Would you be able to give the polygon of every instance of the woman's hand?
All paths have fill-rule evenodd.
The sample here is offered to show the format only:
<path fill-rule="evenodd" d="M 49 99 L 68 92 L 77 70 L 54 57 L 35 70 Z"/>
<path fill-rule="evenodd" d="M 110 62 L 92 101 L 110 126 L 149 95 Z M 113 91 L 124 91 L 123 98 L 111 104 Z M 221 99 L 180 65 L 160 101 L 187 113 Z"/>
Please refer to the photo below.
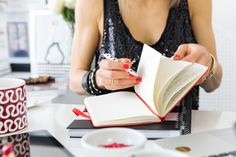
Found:
<path fill-rule="evenodd" d="M 184 44 L 180 45 L 174 55 L 174 60 L 182 60 L 194 63 L 198 63 L 204 65 L 208 67 L 208 73 L 204 76 L 202 78 L 198 83 L 198 84 L 202 84 L 205 80 L 208 75 L 213 63 L 212 62 L 212 58 L 209 51 L 204 47 L 200 45 L 196 44 Z"/>
<path fill-rule="evenodd" d="M 99 65 L 101 67 L 97 70 L 96 75 L 96 82 L 98 87 L 103 89 L 112 90 L 116 90 L 123 89 L 127 88 L 132 87 L 137 84 L 141 82 L 141 78 L 140 77 L 136 77 L 130 74 L 125 70 L 128 70 L 132 65 L 130 59 L 126 59 L 124 58 L 122 59 L 117 60 L 119 61 L 114 61 L 106 59 L 102 60 Z"/>

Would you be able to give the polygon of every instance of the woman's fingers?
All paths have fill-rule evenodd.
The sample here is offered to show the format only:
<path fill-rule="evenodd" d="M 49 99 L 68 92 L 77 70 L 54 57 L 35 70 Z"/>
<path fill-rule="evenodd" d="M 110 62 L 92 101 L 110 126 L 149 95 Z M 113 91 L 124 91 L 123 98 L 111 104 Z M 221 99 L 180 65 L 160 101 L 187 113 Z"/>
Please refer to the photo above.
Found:
<path fill-rule="evenodd" d="M 114 60 L 116 61 L 106 59 L 101 61 L 99 65 L 101 67 L 97 70 L 96 75 L 96 80 L 98 87 L 103 88 L 110 90 L 114 90 L 123 89 L 127 88 L 132 87 L 138 83 L 142 82 L 141 81 L 141 78 L 138 78 L 128 73 L 127 71 L 132 65 L 131 61 L 130 59 L 122 58 L 123 59 Z"/>
<path fill-rule="evenodd" d="M 104 84 L 110 86 L 123 87 L 127 85 L 140 83 L 141 82 L 141 78 L 137 78 L 125 79 L 115 79 L 107 78 L 102 81 L 103 83 Z"/>
<path fill-rule="evenodd" d="M 117 61 L 109 60 L 110 59 L 105 59 L 101 61 L 99 65 L 100 67 L 101 68 L 109 70 L 125 70 L 129 69 L 132 65 L 129 59 L 122 59 L 121 61 L 121 59 Z"/>
<path fill-rule="evenodd" d="M 176 60 L 182 60 L 189 52 L 189 48 L 188 44 L 183 44 L 181 45 L 180 45 L 174 55 L 173 59 Z"/>
<path fill-rule="evenodd" d="M 180 45 L 174 55 L 174 60 L 181 60 L 190 62 L 194 63 L 198 63 L 204 65 L 209 66 L 209 64 L 211 60 L 211 58 L 207 49 L 204 47 L 197 44 L 182 44 L 184 45 Z"/>
<path fill-rule="evenodd" d="M 132 77 L 127 71 L 121 70 L 110 70 L 104 69 L 99 71 L 98 70 L 97 75 L 98 75 L 104 78 L 119 79 L 132 78 Z"/>
<path fill-rule="evenodd" d="M 208 75 L 210 69 L 212 65 L 212 58 L 209 51 L 204 47 L 200 45 L 196 44 L 182 44 L 184 45 L 180 45 L 174 55 L 174 60 L 181 60 L 199 64 L 204 65 L 208 67 L 208 72 L 199 80 L 197 84 L 202 84 L 205 80 Z"/>
<path fill-rule="evenodd" d="M 108 79 L 103 81 L 105 81 L 104 84 L 106 85 L 104 85 L 106 89 L 113 90 L 123 89 L 127 88 L 132 87 L 141 82 L 141 79 L 139 78 L 135 78 L 137 79 Z"/>
<path fill-rule="evenodd" d="M 114 91 L 117 90 L 122 89 L 118 86 L 109 85 L 105 87 L 107 88 L 106 89 Z M 123 89 L 124 89 L 132 87 L 136 85 L 137 84 L 130 84 L 123 86 L 122 90 Z"/>
<path fill-rule="evenodd" d="M 196 57 L 193 53 L 192 55 L 188 55 L 182 58 L 183 62 L 184 61 L 195 63 L 197 60 L 197 55 Z"/>
<path fill-rule="evenodd" d="M 100 70 L 100 71 L 98 70 L 96 75 L 97 79 L 97 84 L 98 84 L 102 87 L 104 87 L 109 90 L 119 89 L 123 89 L 134 86 L 135 85 L 141 82 L 141 78 L 138 78 L 130 75 L 128 72 L 124 71 L 118 71 Z"/>
<path fill-rule="evenodd" d="M 131 60 L 132 59 L 125 58 L 121 58 L 117 60 L 120 62 L 127 63 L 132 63 Z"/>

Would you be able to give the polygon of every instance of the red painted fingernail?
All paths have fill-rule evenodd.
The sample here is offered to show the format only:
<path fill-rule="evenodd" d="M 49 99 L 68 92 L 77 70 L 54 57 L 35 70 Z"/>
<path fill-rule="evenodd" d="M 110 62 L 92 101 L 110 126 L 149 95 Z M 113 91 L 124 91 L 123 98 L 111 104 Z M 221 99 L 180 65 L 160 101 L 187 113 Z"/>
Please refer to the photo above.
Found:
<path fill-rule="evenodd" d="M 142 81 L 142 77 L 141 79 L 140 77 L 136 79 L 136 82 L 139 83 Z"/>
<path fill-rule="evenodd" d="M 180 55 L 176 54 L 178 55 L 174 55 L 175 60 L 176 59 L 180 59 Z"/>
<path fill-rule="evenodd" d="M 125 69 L 129 69 L 129 64 L 125 63 L 124 65 L 123 63 L 123 68 Z"/>
<path fill-rule="evenodd" d="M 131 74 L 129 74 L 129 77 L 134 78 L 135 76 Z"/>

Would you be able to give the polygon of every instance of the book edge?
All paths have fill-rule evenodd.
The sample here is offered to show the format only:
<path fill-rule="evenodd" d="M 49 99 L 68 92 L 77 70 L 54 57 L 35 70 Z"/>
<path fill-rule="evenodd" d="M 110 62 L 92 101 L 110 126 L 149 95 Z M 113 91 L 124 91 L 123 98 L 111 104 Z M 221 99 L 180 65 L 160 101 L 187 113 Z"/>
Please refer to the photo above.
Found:
<path fill-rule="evenodd" d="M 182 96 L 178 101 L 176 101 L 178 102 L 173 105 L 172 106 L 169 110 L 167 110 L 163 116 L 160 117 L 163 118 L 174 108 L 175 105 L 176 107 L 176 104 L 180 103 L 180 102 L 189 92 L 190 91 L 193 89 L 197 82 L 203 78 L 203 75 L 204 77 L 208 70 L 208 68 L 207 68 L 204 73 L 203 73 L 199 79 L 197 79 L 193 85 L 189 87 L 189 88 Z"/>

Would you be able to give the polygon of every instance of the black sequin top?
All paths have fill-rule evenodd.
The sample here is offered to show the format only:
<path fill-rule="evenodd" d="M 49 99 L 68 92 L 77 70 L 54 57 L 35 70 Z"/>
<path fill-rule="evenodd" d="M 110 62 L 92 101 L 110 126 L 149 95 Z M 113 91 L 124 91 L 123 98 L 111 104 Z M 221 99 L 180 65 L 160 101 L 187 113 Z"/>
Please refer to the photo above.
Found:
<path fill-rule="evenodd" d="M 133 38 L 127 27 L 124 22 L 120 13 L 119 7 L 118 0 L 104 0 L 104 26 L 102 44 L 101 48 L 97 51 L 96 58 L 96 67 L 103 58 L 103 53 L 108 53 L 117 58 L 129 58 L 136 61 L 133 65 L 131 69 L 137 70 L 138 65 L 142 50 L 143 44 Z M 179 45 L 186 43 L 196 43 L 196 41 L 192 30 L 189 12 L 188 0 L 181 0 L 179 5 L 170 9 L 165 29 L 160 38 L 156 43 L 150 46 L 160 52 L 167 57 L 171 57 L 177 49 Z M 199 95 L 199 87 L 194 87 L 186 96 L 181 103 L 187 103 L 192 106 L 193 109 L 198 109 Z M 125 89 L 128 90 L 134 90 L 133 89 Z"/>

